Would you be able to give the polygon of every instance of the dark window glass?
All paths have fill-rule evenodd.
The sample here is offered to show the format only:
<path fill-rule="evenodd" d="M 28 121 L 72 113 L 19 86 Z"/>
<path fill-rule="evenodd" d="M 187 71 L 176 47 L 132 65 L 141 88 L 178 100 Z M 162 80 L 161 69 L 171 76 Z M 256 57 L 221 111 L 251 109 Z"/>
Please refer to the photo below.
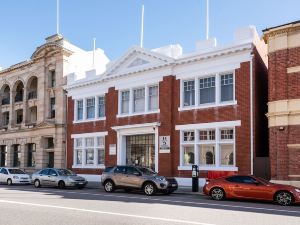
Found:
<path fill-rule="evenodd" d="M 51 175 L 57 175 L 56 171 L 52 169 L 50 169 L 48 174 Z"/>
<path fill-rule="evenodd" d="M 49 169 L 43 169 L 45 170 L 41 170 L 39 174 L 44 175 L 48 175 L 48 173 Z"/>
<path fill-rule="evenodd" d="M 126 171 L 127 174 L 130 174 L 139 173 L 139 172 L 136 168 L 132 167 L 128 167 Z"/>
<path fill-rule="evenodd" d="M 241 177 L 243 183 L 250 184 L 252 184 L 257 183 L 256 179 L 252 178 L 254 177 L 246 176 L 242 176 L 244 177 Z"/>
<path fill-rule="evenodd" d="M 242 178 L 241 176 L 234 176 L 226 178 L 227 181 L 237 183 L 243 183 Z"/>
<path fill-rule="evenodd" d="M 50 118 L 55 118 L 55 98 L 53 97 L 51 98 L 50 99 Z"/>
<path fill-rule="evenodd" d="M 114 173 L 120 173 L 125 174 L 126 172 L 126 167 L 124 166 L 118 166 L 114 171 Z"/>

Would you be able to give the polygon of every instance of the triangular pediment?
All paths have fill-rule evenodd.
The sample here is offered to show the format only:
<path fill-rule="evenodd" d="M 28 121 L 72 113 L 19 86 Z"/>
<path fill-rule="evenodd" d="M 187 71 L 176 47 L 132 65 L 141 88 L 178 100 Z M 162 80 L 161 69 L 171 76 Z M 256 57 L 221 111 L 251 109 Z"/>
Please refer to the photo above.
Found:
<path fill-rule="evenodd" d="M 137 72 L 142 71 L 147 69 L 156 68 L 171 63 L 175 60 L 167 56 L 154 52 L 138 47 L 133 47 L 122 57 L 111 65 L 107 70 L 105 74 L 105 76 L 111 76 Z"/>

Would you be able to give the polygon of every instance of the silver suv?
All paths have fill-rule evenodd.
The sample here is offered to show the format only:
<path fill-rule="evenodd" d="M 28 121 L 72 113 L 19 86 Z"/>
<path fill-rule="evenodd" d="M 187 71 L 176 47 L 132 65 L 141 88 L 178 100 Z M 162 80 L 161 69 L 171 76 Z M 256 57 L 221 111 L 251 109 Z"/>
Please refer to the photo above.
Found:
<path fill-rule="evenodd" d="M 130 191 L 136 189 L 141 190 L 147 195 L 152 195 L 157 192 L 161 192 L 167 194 L 171 193 L 178 189 L 178 184 L 175 178 L 167 178 L 160 176 L 155 172 L 149 168 L 136 166 L 115 166 L 106 168 L 102 175 L 102 184 L 106 192 L 112 192 L 116 189 L 123 189 L 126 191 Z"/>

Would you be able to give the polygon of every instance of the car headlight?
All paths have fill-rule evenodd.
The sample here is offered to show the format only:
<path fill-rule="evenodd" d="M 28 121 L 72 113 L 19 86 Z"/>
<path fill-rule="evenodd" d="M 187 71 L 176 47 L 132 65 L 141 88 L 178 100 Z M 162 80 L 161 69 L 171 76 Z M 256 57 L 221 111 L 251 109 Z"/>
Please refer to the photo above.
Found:
<path fill-rule="evenodd" d="M 68 180 L 72 182 L 74 182 L 74 179 L 72 177 L 68 177 Z"/>
<path fill-rule="evenodd" d="M 155 177 L 155 179 L 163 182 L 167 180 L 163 177 Z"/>
<path fill-rule="evenodd" d="M 13 176 L 13 179 L 19 179 L 19 177 L 17 176 Z"/>
<path fill-rule="evenodd" d="M 300 189 L 295 189 L 296 192 L 300 193 Z"/>

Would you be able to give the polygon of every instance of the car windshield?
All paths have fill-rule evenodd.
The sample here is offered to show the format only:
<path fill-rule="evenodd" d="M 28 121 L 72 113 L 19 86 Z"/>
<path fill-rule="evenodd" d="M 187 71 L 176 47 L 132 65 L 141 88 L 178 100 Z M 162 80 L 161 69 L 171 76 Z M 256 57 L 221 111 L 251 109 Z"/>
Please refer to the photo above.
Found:
<path fill-rule="evenodd" d="M 156 174 L 157 173 L 152 170 L 148 168 L 144 167 L 138 167 L 138 168 L 143 174 L 152 175 Z"/>
<path fill-rule="evenodd" d="M 60 176 L 75 176 L 76 174 L 69 170 L 63 169 L 58 169 L 57 171 Z"/>
<path fill-rule="evenodd" d="M 21 171 L 23 170 L 17 169 L 8 169 L 9 173 L 12 174 L 25 174 L 25 172 Z"/>

